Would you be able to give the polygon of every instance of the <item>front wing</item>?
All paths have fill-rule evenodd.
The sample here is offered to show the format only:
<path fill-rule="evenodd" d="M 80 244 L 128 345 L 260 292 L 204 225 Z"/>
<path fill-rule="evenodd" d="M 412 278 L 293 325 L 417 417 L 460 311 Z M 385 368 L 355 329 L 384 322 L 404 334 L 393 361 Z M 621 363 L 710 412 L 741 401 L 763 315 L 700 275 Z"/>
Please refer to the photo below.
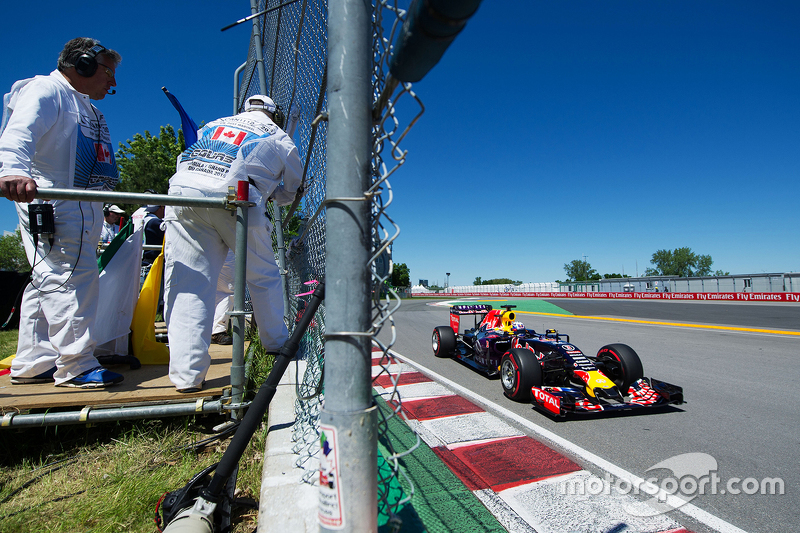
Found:
<path fill-rule="evenodd" d="M 531 394 L 534 404 L 552 414 L 558 416 L 563 416 L 570 412 L 581 413 L 595 413 L 619 410 L 628 410 L 661 406 L 669 404 L 680 404 L 684 402 L 682 388 L 665 382 L 649 378 L 641 378 L 630 386 L 624 402 L 617 402 L 588 397 L 583 388 L 573 387 L 532 387 Z"/>

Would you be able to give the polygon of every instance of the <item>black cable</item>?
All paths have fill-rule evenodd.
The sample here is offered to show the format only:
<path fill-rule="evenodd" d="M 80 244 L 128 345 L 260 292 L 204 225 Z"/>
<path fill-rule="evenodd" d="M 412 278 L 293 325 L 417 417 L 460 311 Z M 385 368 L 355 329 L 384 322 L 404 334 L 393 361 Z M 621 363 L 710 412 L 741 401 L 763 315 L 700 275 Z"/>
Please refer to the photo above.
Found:
<path fill-rule="evenodd" d="M 81 201 L 78 201 L 78 205 L 81 216 L 81 230 L 80 234 L 78 255 L 67 279 L 58 286 L 53 289 L 45 291 L 35 285 L 33 281 L 33 265 L 31 273 L 31 285 L 38 290 L 40 294 L 49 294 L 57 291 L 63 287 L 72 277 L 81 257 L 83 241 L 83 235 L 85 228 L 85 216 L 82 208 Z M 98 145 L 102 143 L 101 125 L 99 120 L 99 116 L 94 106 L 90 103 L 90 107 L 95 117 L 97 126 L 97 141 Z M 83 190 L 87 190 L 92 176 L 97 164 L 97 154 L 95 153 L 90 171 L 86 177 L 86 183 Z M 34 251 L 34 260 L 39 245 L 35 242 Z M 42 261 L 49 255 L 50 251 L 42 257 Z M 34 235 L 34 241 L 39 240 Z M 51 240 L 51 252 L 53 242 Z M 73 177 L 73 185 L 74 183 L 74 175 Z"/>
<path fill-rule="evenodd" d="M 4 498 L 0 500 L 0 504 L 3 504 L 10 500 L 11 498 L 24 489 L 43 477 L 60 469 L 72 463 L 77 462 L 77 459 L 72 459 L 59 466 L 55 467 L 44 472 L 32 478 L 18 487 L 18 488 L 14 490 Z"/>
<path fill-rule="evenodd" d="M 20 305 L 22 296 L 24 290 L 31 281 L 32 283 L 32 269 L 27 282 L 23 284 L 19 291 L 17 296 L 14 301 L 11 311 L 6 320 L 0 327 L 0 329 L 5 329 L 11 321 L 13 316 L 17 310 Z"/>
<path fill-rule="evenodd" d="M 52 499 L 48 501 L 43 502 L 35 506 L 36 508 L 41 507 L 47 504 L 51 503 L 55 503 L 78 495 L 85 493 L 88 489 L 84 489 L 74 493 L 67 495 L 57 497 Z M 26 508 L 6 515 L 0 516 L 0 520 L 7 518 L 12 517 L 23 512 L 30 510 L 32 508 Z"/>
<path fill-rule="evenodd" d="M 219 440 L 236 430 L 242 421 L 237 421 L 217 434 L 192 444 L 188 444 L 174 449 L 176 451 L 186 451 L 190 450 L 195 451 L 214 441 Z"/>
<path fill-rule="evenodd" d="M 40 294 L 49 294 L 57 291 L 69 281 L 73 275 L 81 256 L 83 240 L 83 233 L 85 225 L 84 214 L 82 210 L 81 202 L 79 200 L 78 205 L 81 215 L 81 231 L 80 235 L 78 255 L 67 279 L 58 286 L 53 289 L 47 290 L 43 290 L 39 287 L 37 287 L 33 281 L 33 265 L 31 272 L 31 285 L 38 290 Z M 49 252 L 43 256 L 40 262 L 44 260 L 50 252 Z M 34 258 L 35 258 L 38 245 L 34 248 Z M 84 190 L 88 188 L 88 183 Z M 93 165 L 92 171 L 93 173 L 94 166 Z M 51 244 L 51 252 L 52 250 L 52 242 Z"/>
<path fill-rule="evenodd" d="M 0 500 L 0 505 L 7 502 L 20 492 L 45 476 L 57 471 L 78 461 L 81 457 L 91 455 L 87 453 L 83 453 L 72 457 L 63 459 L 49 463 L 32 471 L 34 472 L 46 469 L 45 471 L 33 477 L 24 483 Z M 236 430 L 241 422 L 236 422 L 217 434 L 197 442 L 173 448 L 172 451 L 196 451 L 200 448 L 216 440 L 220 440 Z M 215 463 L 194 477 L 190 483 L 195 483 L 206 474 L 215 469 L 217 464 Z M 86 489 L 70 495 L 60 497 L 44 502 L 40 505 L 56 502 L 85 492 L 87 489 Z M 0 516 L 0 520 L 13 516 L 23 511 L 18 511 L 7 515 Z"/>

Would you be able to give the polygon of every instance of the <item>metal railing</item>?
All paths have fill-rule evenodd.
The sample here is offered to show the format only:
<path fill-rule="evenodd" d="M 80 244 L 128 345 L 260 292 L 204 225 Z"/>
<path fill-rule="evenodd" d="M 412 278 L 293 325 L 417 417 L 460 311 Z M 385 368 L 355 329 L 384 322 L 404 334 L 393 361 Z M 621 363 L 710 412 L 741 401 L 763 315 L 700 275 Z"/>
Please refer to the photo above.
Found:
<path fill-rule="evenodd" d="M 233 418 L 241 418 L 241 410 L 245 407 L 242 403 L 245 383 L 244 366 L 245 317 L 248 313 L 245 309 L 245 267 L 247 243 L 247 208 L 252 204 L 244 198 L 231 194 L 221 197 L 183 197 L 166 195 L 51 188 L 38 188 L 36 199 L 49 200 L 64 200 L 132 204 L 155 204 L 236 210 L 236 278 L 234 282 L 234 309 L 231 315 L 233 326 L 233 338 L 231 372 L 231 394 L 226 400 L 208 402 L 203 399 L 194 399 L 184 402 L 165 402 L 161 404 L 134 405 L 117 408 L 85 407 L 80 411 L 55 413 L 25 414 L 8 413 L 3 416 L 0 427 L 43 426 L 86 423 L 115 420 L 126 420 L 209 413 L 230 410 Z"/>

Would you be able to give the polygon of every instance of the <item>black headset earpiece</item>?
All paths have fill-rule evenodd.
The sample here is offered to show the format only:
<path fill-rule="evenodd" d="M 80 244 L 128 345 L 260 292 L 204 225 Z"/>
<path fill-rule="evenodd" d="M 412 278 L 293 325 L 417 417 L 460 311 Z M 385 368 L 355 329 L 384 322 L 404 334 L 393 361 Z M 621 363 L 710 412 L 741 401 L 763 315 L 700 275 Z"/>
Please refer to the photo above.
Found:
<path fill-rule="evenodd" d="M 100 54 L 106 50 L 106 48 L 99 44 L 94 46 L 89 50 L 80 55 L 75 62 L 75 69 L 76 73 L 84 77 L 92 77 L 97 70 L 98 66 L 96 56 Z"/>
<path fill-rule="evenodd" d="M 110 212 L 110 205 L 107 204 L 103 206 L 103 213 L 104 217 L 105 217 L 109 216 Z"/>
<path fill-rule="evenodd" d="M 282 110 L 281 106 L 276 103 L 276 109 L 273 115 L 273 122 L 280 128 L 285 128 L 285 115 Z"/>

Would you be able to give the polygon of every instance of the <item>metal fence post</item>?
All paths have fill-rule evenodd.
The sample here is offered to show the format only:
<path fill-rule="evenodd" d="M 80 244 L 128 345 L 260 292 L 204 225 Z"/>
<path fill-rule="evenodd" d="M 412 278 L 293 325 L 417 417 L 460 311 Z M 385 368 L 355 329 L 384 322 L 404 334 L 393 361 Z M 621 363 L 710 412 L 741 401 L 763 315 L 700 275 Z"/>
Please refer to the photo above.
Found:
<path fill-rule="evenodd" d="M 273 208 L 274 228 L 277 247 L 277 261 L 282 281 L 284 308 L 284 316 L 288 314 L 290 308 L 288 294 L 288 288 L 286 262 L 286 253 L 283 233 L 281 209 L 277 202 L 272 202 Z M 268 96 L 275 97 L 268 92 L 263 54 L 262 37 L 260 26 L 262 18 L 267 16 L 265 15 L 253 19 L 252 40 L 255 46 L 256 66 L 258 76 L 260 93 Z M 260 11 L 257 0 L 251 0 L 251 13 L 254 15 Z"/>
<path fill-rule="evenodd" d="M 326 482 L 320 484 L 320 531 L 368 532 L 377 530 L 377 418 L 371 392 L 370 296 L 371 276 L 367 267 L 371 243 L 370 204 L 364 197 L 370 183 L 371 139 L 371 67 L 372 63 L 371 4 L 363 0 L 340 0 L 329 5 L 328 24 L 328 87 L 329 131 L 327 136 L 326 287 L 326 305 L 327 313 L 324 374 L 325 400 L 320 419 L 320 438 L 323 443 L 320 459 L 321 473 Z"/>
<path fill-rule="evenodd" d="M 245 318 L 247 314 L 245 310 L 246 262 L 247 255 L 248 211 L 251 205 L 249 201 L 249 181 L 238 181 L 236 192 L 236 238 L 234 254 L 235 261 L 234 286 L 234 307 L 231 313 L 233 345 L 231 371 L 231 400 L 233 405 L 241 404 L 244 394 L 245 373 L 244 358 L 245 326 Z M 235 409 L 232 413 L 232 419 L 242 419 L 242 413 L 240 409 Z"/>

